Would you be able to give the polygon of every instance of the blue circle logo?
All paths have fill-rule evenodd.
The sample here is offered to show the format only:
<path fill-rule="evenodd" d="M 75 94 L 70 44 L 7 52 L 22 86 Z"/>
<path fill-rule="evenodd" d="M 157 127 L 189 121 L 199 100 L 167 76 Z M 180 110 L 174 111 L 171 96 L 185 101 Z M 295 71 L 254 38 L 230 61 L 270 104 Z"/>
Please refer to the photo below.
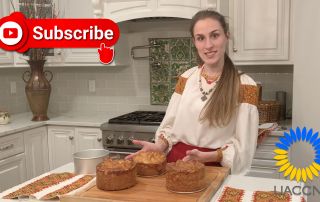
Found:
<path fill-rule="evenodd" d="M 275 155 L 273 159 L 277 160 L 276 164 L 279 168 L 279 172 L 282 172 L 285 177 L 289 176 L 291 180 L 295 179 L 298 183 L 301 180 L 305 182 L 309 179 L 309 180 L 313 180 L 315 175 L 318 178 L 320 169 L 320 141 L 319 132 L 313 133 L 313 129 L 307 130 L 305 127 L 301 130 L 298 126 L 295 131 L 291 127 L 290 134 L 284 131 L 284 137 L 280 137 L 278 142 L 274 145 L 278 148 L 274 150 Z M 303 167 L 294 165 L 294 163 L 290 162 L 290 155 L 295 155 L 289 152 L 291 147 L 300 143 L 308 144 L 312 149 L 314 153 L 314 157 L 309 165 Z"/>

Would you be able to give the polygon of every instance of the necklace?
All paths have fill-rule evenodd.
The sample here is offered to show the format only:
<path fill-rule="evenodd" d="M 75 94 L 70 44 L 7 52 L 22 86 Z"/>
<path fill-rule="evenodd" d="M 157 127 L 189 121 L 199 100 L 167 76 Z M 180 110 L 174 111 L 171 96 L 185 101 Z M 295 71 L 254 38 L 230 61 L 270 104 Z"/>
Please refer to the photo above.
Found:
<path fill-rule="evenodd" d="M 220 75 L 211 76 L 207 74 L 204 70 L 204 68 L 201 72 L 201 76 L 205 78 L 208 84 L 209 83 L 210 84 L 211 83 L 218 79 L 220 76 Z"/>
<path fill-rule="evenodd" d="M 220 78 L 220 74 L 217 78 L 213 83 L 213 87 L 208 90 L 210 91 L 204 91 L 203 87 L 202 86 L 202 82 L 201 78 L 203 70 L 203 67 L 199 75 L 199 87 L 201 94 L 202 92 L 201 100 L 204 101 L 205 101 L 209 98 L 207 97 L 214 89 L 215 91 L 215 89 L 217 85 L 217 81 L 218 82 Z"/>

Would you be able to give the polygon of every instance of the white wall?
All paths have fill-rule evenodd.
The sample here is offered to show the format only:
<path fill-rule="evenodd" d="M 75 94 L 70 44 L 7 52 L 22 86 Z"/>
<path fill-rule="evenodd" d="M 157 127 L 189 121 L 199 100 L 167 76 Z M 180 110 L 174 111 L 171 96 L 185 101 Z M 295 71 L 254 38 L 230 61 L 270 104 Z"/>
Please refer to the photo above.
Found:
<path fill-rule="evenodd" d="M 1 69 L 0 67 L 0 111 L 7 111 L 11 114 L 16 113 L 20 113 L 28 111 L 29 107 L 28 106 L 27 100 L 24 89 L 25 85 L 24 81 L 22 79 L 22 75 L 24 71 L 29 70 L 29 68 L 9 68 Z M 10 83 L 15 81 L 16 85 L 16 93 L 12 94 L 11 95 L 10 88 Z"/>
<path fill-rule="evenodd" d="M 294 45 L 294 69 L 293 92 L 293 125 L 294 127 L 298 126 L 312 128 L 318 132 L 320 129 L 320 91 L 319 87 L 320 69 L 320 25 L 320 11 L 319 13 L 320 4 L 320 0 L 307 0 L 309 1 L 294 0 L 294 14 L 293 12 L 294 20 L 294 39 L 293 37 Z M 302 159 L 309 155 L 303 150 L 299 152 L 302 154 L 296 158 Z M 320 188 L 320 178 L 316 178 L 313 184 Z M 307 201 L 320 201 L 320 196 L 318 195 Z"/>

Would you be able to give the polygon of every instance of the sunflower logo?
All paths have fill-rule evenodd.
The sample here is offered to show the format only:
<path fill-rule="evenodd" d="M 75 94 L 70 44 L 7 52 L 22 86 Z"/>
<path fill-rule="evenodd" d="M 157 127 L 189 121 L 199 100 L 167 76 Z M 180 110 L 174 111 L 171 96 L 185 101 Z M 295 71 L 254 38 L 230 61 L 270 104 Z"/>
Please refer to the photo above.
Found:
<path fill-rule="evenodd" d="M 279 168 L 279 172 L 283 172 L 285 177 L 289 176 L 290 180 L 295 179 L 298 183 L 301 180 L 305 182 L 309 179 L 309 180 L 313 180 L 314 176 L 318 177 L 320 169 L 320 143 L 319 132 L 313 133 L 313 129 L 307 130 L 305 127 L 301 130 L 298 126 L 295 131 L 291 127 L 290 134 L 284 131 L 284 137 L 279 138 L 279 142 L 274 145 L 277 147 L 274 151 L 275 154 L 274 159 L 277 160 L 276 164 Z M 296 151 L 299 147 L 305 150 L 309 150 L 309 153 L 313 154 L 313 159 L 305 159 L 304 165 L 299 162 L 293 162 L 293 158 L 290 158 L 290 156 L 300 155 Z"/>

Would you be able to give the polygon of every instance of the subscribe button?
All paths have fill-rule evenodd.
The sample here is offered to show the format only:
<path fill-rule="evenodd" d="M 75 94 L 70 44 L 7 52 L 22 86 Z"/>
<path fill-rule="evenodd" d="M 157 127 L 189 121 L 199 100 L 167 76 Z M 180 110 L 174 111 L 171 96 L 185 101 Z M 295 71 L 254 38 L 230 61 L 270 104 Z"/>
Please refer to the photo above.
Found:
<path fill-rule="evenodd" d="M 113 46 L 117 41 L 119 37 L 119 29 L 116 23 L 108 19 L 26 19 L 22 13 L 18 12 L 15 12 L 10 15 L 0 19 L 0 48 L 9 51 L 25 52 L 30 48 L 100 48 L 102 43 L 107 47 Z"/>

